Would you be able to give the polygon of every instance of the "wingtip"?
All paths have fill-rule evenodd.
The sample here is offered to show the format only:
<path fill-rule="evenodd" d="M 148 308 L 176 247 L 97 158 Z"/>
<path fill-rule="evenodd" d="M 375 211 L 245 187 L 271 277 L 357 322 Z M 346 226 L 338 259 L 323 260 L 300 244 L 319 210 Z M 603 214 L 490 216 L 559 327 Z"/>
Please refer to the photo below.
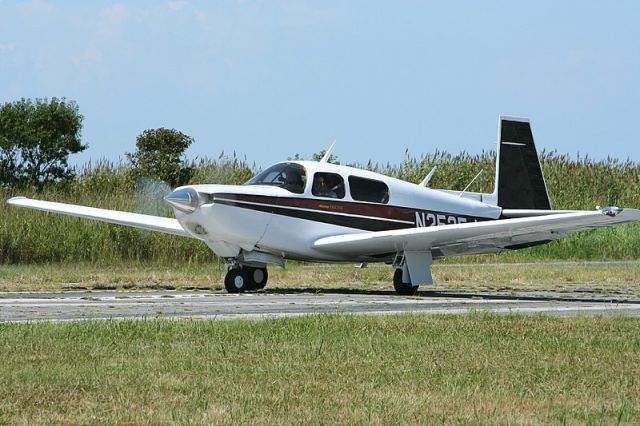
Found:
<path fill-rule="evenodd" d="M 14 204 L 18 201 L 27 199 L 27 197 L 21 196 L 16 196 L 11 198 L 6 201 L 9 204 Z"/>
<path fill-rule="evenodd" d="M 600 211 L 604 214 L 611 217 L 615 217 L 625 209 L 614 206 L 611 206 L 609 207 L 601 208 Z"/>
<path fill-rule="evenodd" d="M 600 208 L 599 211 L 603 214 L 613 218 L 619 217 L 621 219 L 630 222 L 640 222 L 640 210 L 631 208 L 622 208 L 613 206 L 611 207 Z"/>

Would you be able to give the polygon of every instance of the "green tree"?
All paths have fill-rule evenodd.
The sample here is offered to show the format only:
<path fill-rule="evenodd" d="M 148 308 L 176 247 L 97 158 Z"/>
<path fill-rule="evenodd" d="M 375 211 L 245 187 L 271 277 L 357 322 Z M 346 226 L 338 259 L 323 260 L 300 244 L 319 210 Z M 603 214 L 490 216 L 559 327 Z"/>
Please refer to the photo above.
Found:
<path fill-rule="evenodd" d="M 326 153 L 326 149 L 319 152 L 312 154 L 310 161 L 319 161 L 323 158 Z M 301 154 L 297 153 L 292 157 L 288 157 L 287 160 L 294 161 L 304 161 L 305 159 Z M 340 164 L 339 158 L 335 155 L 331 154 L 328 159 L 328 162 L 334 164 Z"/>
<path fill-rule="evenodd" d="M 173 129 L 160 128 L 146 130 L 136 138 L 136 152 L 126 154 L 138 176 L 146 176 L 162 180 L 173 187 L 182 185 L 187 183 L 193 174 L 193 167 L 187 165 L 184 156 L 186 149 L 194 142 L 193 138 Z"/>
<path fill-rule="evenodd" d="M 312 155 L 312 161 L 319 161 L 323 158 L 327 151 L 328 150 L 324 149 L 319 152 Z M 339 157 L 333 154 L 330 154 L 328 159 L 327 162 L 329 163 L 336 164 L 340 164 Z"/>
<path fill-rule="evenodd" d="M 88 147 L 81 142 L 81 132 L 83 116 L 79 112 L 78 105 L 73 101 L 68 101 L 64 98 L 40 99 L 23 99 L 0 106 L 0 185 L 9 187 L 28 186 L 41 187 L 48 183 L 72 180 L 75 176 L 73 169 L 68 166 L 68 158 L 70 154 L 81 152 Z"/>

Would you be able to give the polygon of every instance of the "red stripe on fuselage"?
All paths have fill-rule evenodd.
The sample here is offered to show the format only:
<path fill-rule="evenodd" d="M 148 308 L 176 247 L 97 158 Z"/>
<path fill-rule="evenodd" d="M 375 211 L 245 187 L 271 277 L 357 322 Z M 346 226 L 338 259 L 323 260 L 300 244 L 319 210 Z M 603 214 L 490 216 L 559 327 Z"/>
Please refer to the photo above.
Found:
<path fill-rule="evenodd" d="M 490 218 L 477 217 L 423 209 L 386 205 L 354 202 L 329 199 L 314 199 L 291 197 L 280 197 L 256 195 L 225 193 L 215 193 L 212 197 L 241 202 L 247 202 L 259 204 L 306 209 L 321 212 L 352 215 L 375 218 L 383 220 L 393 220 L 410 222 L 417 226 L 443 225 L 452 223 L 473 222 L 490 220 Z"/>

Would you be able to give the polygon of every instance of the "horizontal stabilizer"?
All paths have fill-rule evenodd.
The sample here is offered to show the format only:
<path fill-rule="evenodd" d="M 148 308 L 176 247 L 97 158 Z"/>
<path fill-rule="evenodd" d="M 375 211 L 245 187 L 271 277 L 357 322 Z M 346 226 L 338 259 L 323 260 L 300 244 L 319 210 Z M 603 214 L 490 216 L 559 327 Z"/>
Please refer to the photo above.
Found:
<path fill-rule="evenodd" d="M 175 219 L 141 214 L 111 210 L 68 204 L 53 202 L 30 199 L 25 197 L 13 197 L 6 202 L 12 206 L 28 208 L 49 212 L 53 212 L 83 218 L 90 219 L 148 230 L 166 233 L 186 237 L 192 237 L 189 233 L 183 229 L 179 222 Z"/>

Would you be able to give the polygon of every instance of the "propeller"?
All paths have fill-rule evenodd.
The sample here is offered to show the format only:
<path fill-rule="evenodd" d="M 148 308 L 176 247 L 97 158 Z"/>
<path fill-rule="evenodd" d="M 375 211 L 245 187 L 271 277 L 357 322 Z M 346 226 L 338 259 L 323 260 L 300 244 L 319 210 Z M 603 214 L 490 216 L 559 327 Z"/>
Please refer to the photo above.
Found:
<path fill-rule="evenodd" d="M 168 195 L 172 192 L 171 186 L 166 182 L 146 176 L 143 176 L 137 179 L 134 200 L 134 208 L 136 212 L 146 214 L 157 216 L 168 217 L 172 217 L 172 211 L 170 207 L 163 202 L 164 197 Z"/>

